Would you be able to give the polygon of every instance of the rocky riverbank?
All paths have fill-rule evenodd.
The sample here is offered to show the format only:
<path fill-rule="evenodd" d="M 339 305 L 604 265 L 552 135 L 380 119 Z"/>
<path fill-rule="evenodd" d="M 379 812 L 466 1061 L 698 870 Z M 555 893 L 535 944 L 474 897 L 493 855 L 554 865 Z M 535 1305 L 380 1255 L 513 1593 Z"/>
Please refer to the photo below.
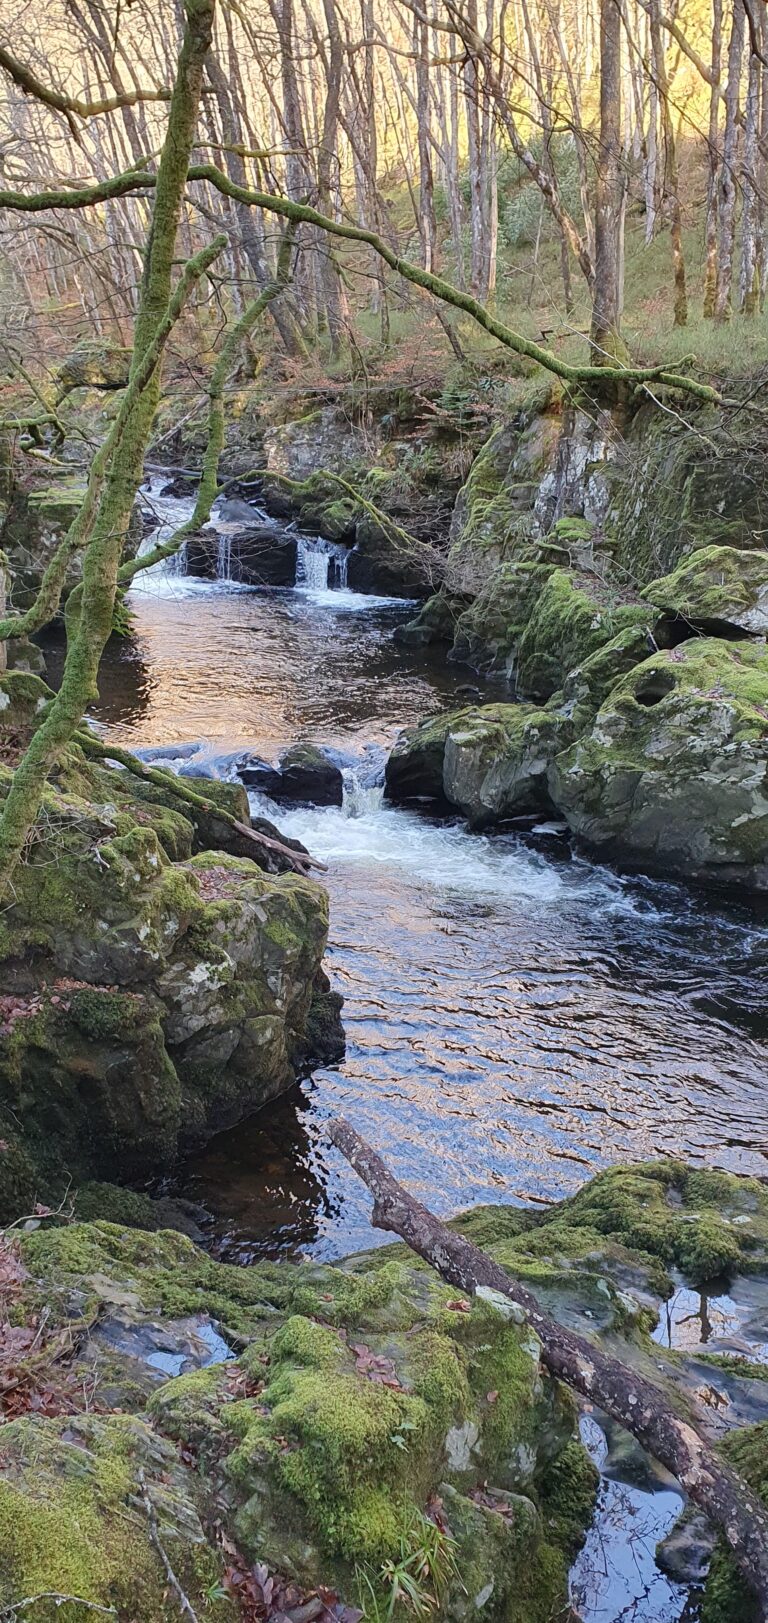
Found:
<path fill-rule="evenodd" d="M 570 830 L 601 854 L 626 865 L 759 892 L 768 888 L 768 556 L 763 546 L 765 486 L 748 432 L 737 447 L 711 412 L 691 433 L 644 408 L 628 423 L 556 403 L 496 430 L 476 459 L 454 510 L 444 586 L 400 635 L 413 644 L 441 643 L 450 657 L 507 678 L 515 703 L 468 708 L 427 721 L 400 740 L 387 770 L 388 793 L 397 801 L 426 797 L 460 809 L 474 826 L 492 827 L 523 816 L 562 814 Z"/>
<path fill-rule="evenodd" d="M 196 1618 L 287 1615 L 292 1619 L 403 1616 L 424 1605 L 436 1617 L 546 1623 L 567 1604 L 568 1569 L 593 1514 L 598 1477 L 579 1439 L 573 1400 L 541 1364 L 539 1343 L 517 1308 L 490 1293 L 459 1297 L 400 1245 L 330 1266 L 282 1263 L 241 1269 L 214 1262 L 182 1235 L 102 1222 L 43 1221 L 33 1230 L 0 1239 L 4 1345 L 16 1348 L 15 1379 L 0 1390 L 4 1421 L 0 1462 L 0 1602 L 10 1609 L 24 1596 L 38 1596 L 36 1616 L 79 1618 L 87 1602 L 143 1623 L 178 1616 L 182 1593 Z M 460 1228 L 533 1289 L 550 1310 L 602 1340 L 633 1367 L 660 1380 L 678 1408 L 722 1443 L 758 1488 L 765 1488 L 767 1387 L 759 1365 L 728 1353 L 666 1351 L 650 1334 L 676 1274 L 705 1291 L 715 1279 L 754 1291 L 768 1269 L 768 1197 L 755 1182 L 662 1164 L 602 1174 L 571 1200 L 544 1212 L 488 1207 L 456 1220 Z M 702 1610 L 706 1623 L 751 1618 L 751 1605 L 725 1556 L 717 1553 Z"/>

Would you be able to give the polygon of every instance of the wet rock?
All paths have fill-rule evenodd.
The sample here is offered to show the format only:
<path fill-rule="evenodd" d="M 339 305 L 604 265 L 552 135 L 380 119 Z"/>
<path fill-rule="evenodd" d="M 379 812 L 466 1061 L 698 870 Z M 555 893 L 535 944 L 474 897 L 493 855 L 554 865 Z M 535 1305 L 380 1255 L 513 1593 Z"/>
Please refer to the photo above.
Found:
<path fill-rule="evenodd" d="M 409 647 L 422 647 L 437 644 L 450 644 L 453 640 L 457 618 L 461 605 L 460 600 L 450 598 L 442 593 L 437 593 L 428 599 L 413 618 L 404 625 L 395 628 L 394 640 Z"/>
<path fill-rule="evenodd" d="M 552 797 L 573 830 L 601 851 L 639 865 L 758 890 L 768 889 L 768 658 L 764 646 L 699 639 L 645 660 L 618 684 L 602 705 L 590 729 L 554 762 L 549 778 Z"/>
<path fill-rule="evenodd" d="M 343 801 L 343 773 L 328 752 L 313 744 L 297 744 L 282 753 L 276 767 L 252 757 L 237 769 L 245 786 L 276 800 L 311 805 L 341 805 Z"/>
<path fill-rule="evenodd" d="M 216 511 L 216 519 L 227 524 L 235 524 L 239 527 L 259 526 L 264 524 L 264 514 L 260 509 L 256 508 L 240 497 L 231 497 L 223 499 L 218 505 Z"/>
<path fill-rule="evenodd" d="M 468 712 L 461 711 L 438 714 L 401 733 L 386 763 L 385 772 L 385 793 L 387 798 L 395 803 L 426 799 L 444 803 L 443 771 L 446 743 L 450 726 Z"/>
<path fill-rule="evenodd" d="M 194 1485 L 214 1498 L 226 1538 L 251 1563 L 258 1560 L 314 1589 L 319 1582 L 355 1602 L 355 1570 L 364 1569 L 372 1582 L 432 1509 L 458 1545 L 439 1617 L 463 1619 L 485 1590 L 481 1616 L 506 1620 L 513 1596 L 524 1623 L 544 1623 L 566 1603 L 568 1560 L 581 1539 L 595 1500 L 596 1475 L 576 1437 L 574 1403 L 541 1364 L 538 1338 L 488 1300 L 472 1299 L 458 1312 L 454 1290 L 408 1258 L 355 1259 L 344 1268 L 282 1262 L 237 1269 L 214 1262 L 178 1235 L 148 1235 L 98 1223 L 23 1237 L 30 1298 L 46 1297 L 52 1313 L 80 1321 L 101 1302 L 103 1319 L 76 1364 L 137 1414 L 118 1417 L 131 1436 L 133 1423 L 156 1436 L 159 1460 L 172 1446 L 175 1464 L 168 1483 L 169 1498 Z M 244 1349 L 236 1361 L 209 1362 L 199 1346 L 214 1318 Z M 96 1544 L 110 1532 L 111 1500 L 106 1500 L 102 1522 L 89 1519 L 90 1537 Z M 162 1615 L 137 1603 L 129 1615 L 147 1623 Z M 77 1592 L 95 1600 L 103 1593 L 96 1583 Z M 166 1356 L 175 1366 L 159 1381 Z M 171 1547 L 184 1559 L 180 1534 Z"/>
<path fill-rule="evenodd" d="M 716 1535 L 711 1525 L 701 1513 L 689 1512 L 678 1522 L 673 1530 L 657 1547 L 656 1560 L 659 1567 L 678 1584 L 700 1585 L 707 1575 L 716 1542 Z"/>
<path fill-rule="evenodd" d="M 228 571 L 232 578 L 253 586 L 294 586 L 296 573 L 297 541 L 296 533 L 266 521 L 254 514 L 245 527 L 233 521 L 231 525 L 222 519 L 220 526 L 207 528 L 197 536 L 190 537 L 186 544 L 187 573 L 210 578 L 218 577 L 221 561 L 221 537 L 226 536 Z"/>
<path fill-rule="evenodd" d="M 182 1146 L 194 1144 L 290 1086 L 323 1032 L 317 1020 L 307 1036 L 314 996 L 328 992 L 321 965 L 327 930 L 327 896 L 317 885 L 292 873 L 267 874 L 251 859 L 258 849 L 248 840 L 248 857 L 225 854 L 220 844 L 232 831 L 203 807 L 181 811 L 173 793 L 140 783 L 125 771 L 93 766 L 72 746 L 45 796 L 45 834 L 20 872 L 13 906 L 3 914 L 0 941 L 4 993 L 0 1017 L 0 1074 L 3 1090 L 1 1137 L 9 1150 L 0 1157 L 0 1210 L 14 1217 L 39 1157 L 45 1158 L 47 1187 L 60 1166 L 79 1178 L 137 1178 L 171 1168 Z M 33 727 L 48 693 L 35 677 L 10 672 L 4 679 L 0 726 Z M 205 795 L 248 817 L 243 786 L 205 782 Z M 11 770 L 0 768 L 0 797 L 7 791 Z"/>
<path fill-rule="evenodd" d="M 501 822 L 523 812 L 545 812 L 551 809 L 547 783 L 548 768 L 563 739 L 565 724 L 557 715 L 523 704 L 476 707 L 454 721 L 447 732 L 443 762 L 443 791 L 448 801 L 462 811 L 474 827 Z"/>

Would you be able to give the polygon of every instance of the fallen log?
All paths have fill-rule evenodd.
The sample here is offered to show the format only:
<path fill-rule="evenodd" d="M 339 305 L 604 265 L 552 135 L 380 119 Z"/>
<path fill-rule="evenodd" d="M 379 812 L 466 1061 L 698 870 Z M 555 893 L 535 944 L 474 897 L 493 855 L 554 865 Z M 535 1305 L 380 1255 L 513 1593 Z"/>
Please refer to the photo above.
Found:
<path fill-rule="evenodd" d="M 644 1448 L 675 1476 L 688 1496 L 721 1532 L 740 1570 L 759 1601 L 761 1622 L 768 1620 L 768 1509 L 738 1474 L 710 1448 L 694 1428 L 675 1413 L 660 1389 L 585 1338 L 568 1330 L 542 1310 L 531 1292 L 470 1241 L 447 1227 L 399 1184 L 378 1155 L 346 1120 L 338 1118 L 330 1123 L 329 1136 L 374 1196 L 372 1226 L 396 1233 L 448 1282 L 470 1295 L 481 1285 L 501 1293 L 520 1306 L 541 1340 L 541 1360 L 556 1377 L 594 1403 L 635 1436 Z"/>

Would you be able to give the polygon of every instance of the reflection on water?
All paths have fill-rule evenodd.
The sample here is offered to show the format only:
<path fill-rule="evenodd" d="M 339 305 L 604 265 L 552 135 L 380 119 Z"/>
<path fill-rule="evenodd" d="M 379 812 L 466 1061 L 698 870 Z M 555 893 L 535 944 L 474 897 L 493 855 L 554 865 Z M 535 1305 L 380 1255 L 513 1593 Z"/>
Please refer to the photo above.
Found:
<path fill-rule="evenodd" d="M 669 1579 L 655 1564 L 656 1545 L 671 1531 L 684 1505 L 676 1483 L 633 1449 L 618 1466 L 612 1459 L 608 1436 L 593 1416 L 584 1416 L 581 1422 L 582 1439 L 603 1476 L 595 1519 L 571 1572 L 571 1600 L 584 1623 L 618 1623 L 619 1618 L 631 1623 L 673 1623 L 687 1612 L 688 1588 Z M 629 1443 L 628 1435 L 612 1427 L 612 1434 Z"/>
<path fill-rule="evenodd" d="M 392 741 L 400 727 L 447 703 L 459 677 L 392 643 L 391 632 L 413 609 L 393 600 L 370 599 L 353 592 L 314 593 L 286 589 L 256 590 L 187 577 L 165 577 L 162 591 L 130 593 L 136 629 L 130 639 L 111 639 L 100 674 L 101 703 L 94 713 L 108 725 L 123 725 L 145 744 L 204 738 L 230 748 L 259 748 L 270 754 L 300 735 L 335 742 Z"/>

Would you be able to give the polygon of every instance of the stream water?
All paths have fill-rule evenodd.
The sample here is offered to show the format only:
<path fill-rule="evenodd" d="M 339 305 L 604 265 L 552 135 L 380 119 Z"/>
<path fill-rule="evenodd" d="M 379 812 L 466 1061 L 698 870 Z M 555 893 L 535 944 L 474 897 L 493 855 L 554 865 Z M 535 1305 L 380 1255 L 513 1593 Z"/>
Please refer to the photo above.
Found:
<path fill-rule="evenodd" d="M 473 677 L 392 643 L 392 630 L 411 612 L 407 605 L 328 586 L 332 561 L 327 548 L 292 590 L 257 590 L 155 570 L 131 594 L 135 633 L 108 651 L 97 715 L 111 736 L 130 746 L 202 741 L 197 764 L 245 747 L 268 757 L 303 737 L 345 752 L 347 787 L 344 808 L 288 811 L 258 803 L 326 863 L 332 914 L 328 970 L 345 999 L 347 1057 L 205 1149 L 187 1167 L 183 1190 L 212 1211 L 218 1250 L 231 1260 L 302 1253 L 329 1259 L 375 1243 L 365 1191 L 323 1137 L 326 1119 L 341 1111 L 384 1153 L 395 1173 L 440 1213 L 480 1202 L 558 1200 L 607 1163 L 673 1153 L 699 1163 L 765 1176 L 768 1171 L 768 1025 L 765 1014 L 768 930 L 746 907 L 725 908 L 675 885 L 625 878 L 572 855 L 560 837 L 472 836 L 461 827 L 385 806 L 370 780 L 371 746 L 389 747 L 402 726 L 465 697 Z M 652 1546 L 677 1509 L 674 1493 L 644 1497 L 653 1510 L 648 1549 L 654 1578 L 625 1576 L 583 1577 L 583 1615 L 597 1623 L 628 1615 L 638 1623 L 681 1617 L 686 1596 L 653 1568 Z M 189 504 L 164 500 L 162 521 L 179 523 Z"/>

